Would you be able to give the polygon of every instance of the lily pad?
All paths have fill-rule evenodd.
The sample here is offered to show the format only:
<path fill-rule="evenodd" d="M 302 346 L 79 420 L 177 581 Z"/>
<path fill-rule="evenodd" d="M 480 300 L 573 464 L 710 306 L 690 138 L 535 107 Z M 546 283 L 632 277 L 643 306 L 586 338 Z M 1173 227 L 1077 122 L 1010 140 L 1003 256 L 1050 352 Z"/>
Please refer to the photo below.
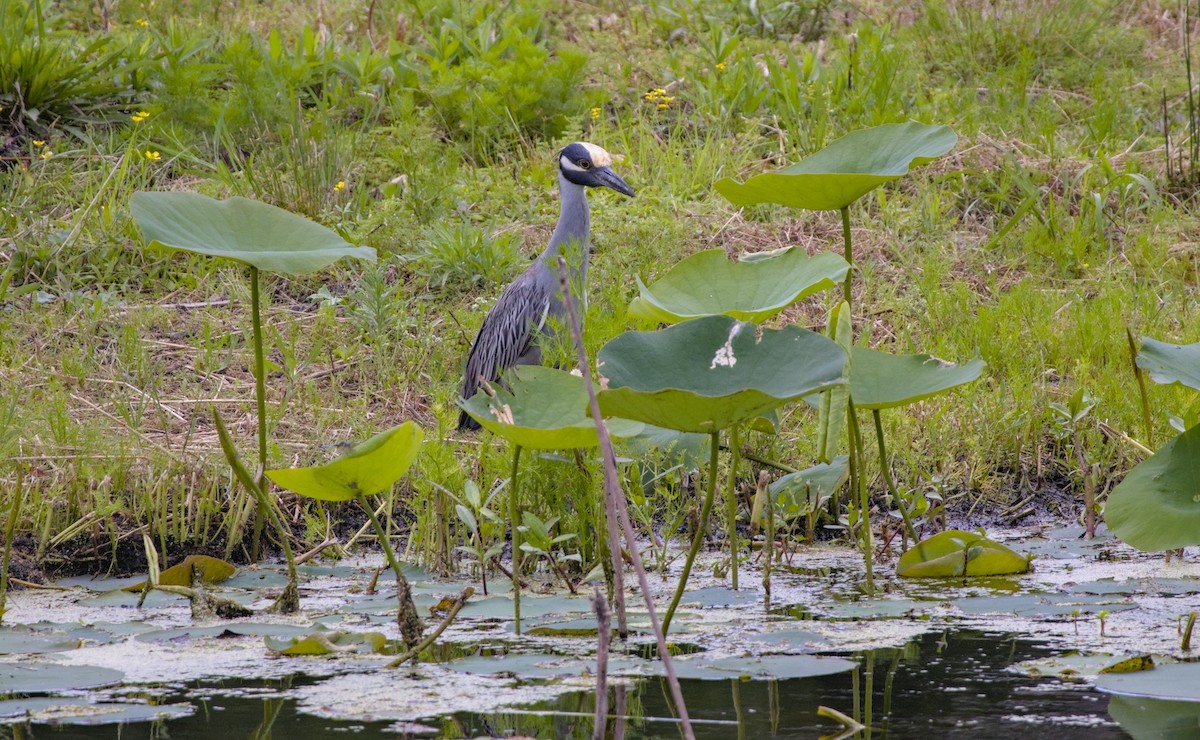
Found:
<path fill-rule="evenodd" d="M 144 642 L 171 642 L 176 643 L 207 638 L 219 638 L 243 636 L 291 637 L 306 634 L 309 630 L 298 625 L 249 622 L 231 622 L 221 624 L 202 626 L 192 626 L 146 632 L 137 635 L 135 639 Z"/>
<path fill-rule="evenodd" d="M 673 662 L 676 673 L 680 679 L 711 680 L 727 680 L 736 679 L 763 680 L 770 679 L 787 680 L 829 675 L 850 671 L 857 666 L 855 662 L 842 658 L 807 655 L 779 655 L 731 657 L 714 660 L 704 659 L 679 659 Z"/>
<path fill-rule="evenodd" d="M 817 510 L 845 481 L 848 475 L 848 456 L 842 454 L 829 463 L 821 463 L 815 466 L 783 476 L 770 484 L 769 491 L 784 518 L 791 519 L 805 515 Z"/>
<path fill-rule="evenodd" d="M 0 663 L 0 694 L 33 694 L 97 688 L 115 685 L 121 681 L 124 675 L 121 671 L 100 667 L 80 665 L 35 664 L 35 665 Z"/>
<path fill-rule="evenodd" d="M 1110 673 L 1099 677 L 1096 682 L 1096 689 L 1110 693 L 1159 699 L 1194 702 L 1200 702 L 1200 663 L 1177 663 L 1157 667 L 1152 670 L 1127 673 Z"/>
<path fill-rule="evenodd" d="M 1113 533 L 1129 545 L 1144 551 L 1158 551 L 1200 544 L 1200 426 L 1195 426 L 1169 441 L 1149 458 L 1134 467 L 1112 491 L 1104 508 L 1104 519 Z"/>
<path fill-rule="evenodd" d="M 144 237 L 151 245 L 230 259 L 267 271 L 295 275 L 316 271 L 344 257 L 352 257 L 372 261 L 376 259 L 375 249 L 351 245 L 333 231 L 304 217 L 262 202 L 240 197 L 218 200 L 197 193 L 179 192 L 137 192 L 131 197 L 130 210 Z"/>
<path fill-rule="evenodd" d="M 17 720 L 22 723 L 47 724 L 58 726 L 81 725 L 95 725 L 168 720 L 188 716 L 194 712 L 193 705 L 180 703 L 159 705 L 107 702 L 90 703 L 84 699 L 64 697 L 0 700 L 0 724 L 7 720 Z"/>
<path fill-rule="evenodd" d="M 904 176 L 911 168 L 931 161 L 948 153 L 958 141 L 955 133 L 946 126 L 932 126 L 914 122 L 891 124 L 853 131 L 799 162 L 775 172 L 757 175 L 740 184 L 729 178 L 720 179 L 713 187 L 736 206 L 772 203 L 812 210 L 840 210 L 878 186 Z"/>
<path fill-rule="evenodd" d="M 1148 655 L 1077 655 L 1060 656 L 1024 661 L 1016 665 L 1014 669 L 1031 676 L 1054 676 L 1070 680 L 1085 679 L 1094 679 L 1103 674 L 1153 669 L 1154 660 Z"/>
<path fill-rule="evenodd" d="M 855 346 L 851 354 L 850 394 L 856 407 L 864 409 L 883 409 L 905 405 L 936 395 L 977 379 L 986 365 L 982 359 L 974 359 L 962 364 L 954 364 L 924 354 L 896 355 Z"/>
<path fill-rule="evenodd" d="M 1054 620 L 1071 619 L 1078 617 L 1092 617 L 1102 611 L 1112 613 L 1136 608 L 1136 604 L 1105 595 L 1058 593 L 1026 593 L 1011 595 L 966 597 L 954 600 L 950 603 L 965 614 L 974 615 L 994 614 Z"/>
<path fill-rule="evenodd" d="M 316 656 L 350 652 L 365 653 L 395 654 L 397 644 L 379 632 L 317 631 L 304 636 L 288 639 L 282 639 L 270 636 L 264 638 L 266 646 L 271 650 L 285 656 Z"/>
<path fill-rule="evenodd" d="M 1200 392 L 1200 343 L 1185 345 L 1177 345 L 1159 341 L 1149 338 L 1142 338 L 1142 344 L 1136 359 L 1136 365 L 1148 372 L 1154 381 L 1161 384 L 1170 384 L 1179 383 Z"/>
<path fill-rule="evenodd" d="M 743 321 L 762 322 L 799 300 L 818 291 L 835 287 L 844 280 L 850 266 L 842 257 L 828 252 L 810 256 L 801 249 L 789 248 L 756 259 L 731 262 L 720 248 L 697 253 L 678 263 L 649 287 L 639 277 L 635 277 L 641 294 L 630 303 L 629 313 L 633 318 L 654 323 L 673 323 L 709 315 L 727 315 Z"/>
<path fill-rule="evenodd" d="M 309 467 L 268 470 L 265 474 L 282 487 L 310 498 L 328 501 L 349 501 L 365 495 L 372 495 L 388 490 L 409 470 L 420 448 L 423 432 L 415 422 L 410 421 L 378 434 L 354 447 L 344 455 L 327 464 Z"/>
<path fill-rule="evenodd" d="M 497 387 L 492 398 L 480 392 L 461 404 L 462 408 L 485 428 L 524 448 L 533 449 L 566 449 L 595 447 L 599 442 L 588 404 L 587 392 L 581 376 L 542 366 L 517 366 L 508 376 L 508 389 Z M 618 438 L 633 436 L 643 429 L 641 424 L 623 419 L 610 419 L 606 424 L 611 435 Z"/>
<path fill-rule="evenodd" d="M 756 325 L 724 316 L 712 316 L 691 320 L 657 332 L 627 332 L 610 341 L 599 351 L 598 364 L 607 389 L 598 394 L 605 413 L 682 431 L 712 433 L 766 413 L 787 402 L 844 382 L 845 353 L 836 343 L 816 333 L 794 327 L 760 330 Z"/>
<path fill-rule="evenodd" d="M 1175 701 L 1117 694 L 1111 697 L 1108 707 L 1109 713 L 1130 736 L 1138 740 L 1193 740 L 1200 735 L 1200 702 L 1188 701 Z"/>
<path fill-rule="evenodd" d="M 947 530 L 924 540 L 903 554 L 897 565 L 897 575 L 908 577 L 943 577 L 986 576 L 1024 573 L 1030 568 L 1030 558 L 1014 551 L 977 533 L 958 530 Z"/>
<path fill-rule="evenodd" d="M 45 635 L 25 630 L 0 628 L 0 655 L 19 654 L 34 654 L 66 651 L 78 648 L 81 642 L 77 639 L 72 639 L 64 635 Z"/>
<path fill-rule="evenodd" d="M 708 608 L 723 608 L 762 603 L 762 596 L 752 591 L 742 590 L 737 591 L 721 586 L 713 586 L 690 591 L 685 591 L 680 604 Z"/>

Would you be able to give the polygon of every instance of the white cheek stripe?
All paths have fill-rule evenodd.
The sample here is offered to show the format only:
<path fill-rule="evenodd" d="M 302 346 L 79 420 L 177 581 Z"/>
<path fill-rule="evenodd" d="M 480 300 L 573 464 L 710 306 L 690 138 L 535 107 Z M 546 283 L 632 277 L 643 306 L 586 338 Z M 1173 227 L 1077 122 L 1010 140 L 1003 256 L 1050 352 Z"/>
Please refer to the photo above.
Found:
<path fill-rule="evenodd" d="M 576 172 L 583 172 L 584 170 L 572 162 L 567 157 L 563 156 L 560 159 L 560 167 L 565 170 Z"/>

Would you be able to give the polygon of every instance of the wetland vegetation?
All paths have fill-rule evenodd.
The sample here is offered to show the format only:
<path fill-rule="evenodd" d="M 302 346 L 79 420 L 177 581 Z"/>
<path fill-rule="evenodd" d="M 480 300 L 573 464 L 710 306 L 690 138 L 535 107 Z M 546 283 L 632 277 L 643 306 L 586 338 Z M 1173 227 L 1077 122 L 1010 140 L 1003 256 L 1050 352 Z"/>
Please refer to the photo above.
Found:
<path fill-rule="evenodd" d="M 768 733 L 920 731 L 921 715 L 904 696 L 923 680 L 963 693 L 986 678 L 1017 686 L 990 707 L 965 703 L 955 720 L 1019 722 L 1021 692 L 1059 692 L 1032 714 L 1054 726 L 1164 738 L 1200 722 L 1190 643 L 1200 591 L 1194 546 L 1200 545 L 1197 310 L 1200 132 L 1191 56 L 1199 12 L 1187 2 L 738 2 L 407 1 L 266 3 L 0 0 L 0 618 L 0 737 L 13 720 L 79 714 L 187 727 L 203 697 L 266 696 L 266 733 L 282 715 L 368 722 L 381 733 L 587 735 L 608 733 Z M 488 306 L 547 241 L 556 215 L 557 150 L 581 139 L 606 147 L 637 198 L 591 193 L 593 252 L 578 349 L 589 359 L 582 379 L 570 330 L 544 349 L 554 369 L 528 369 L 460 406 L 461 363 Z M 615 608 L 609 690 L 595 693 L 597 634 L 592 588 Z M 663 684 L 656 611 L 670 632 L 694 729 Z M 440 695 L 439 706 L 393 701 L 399 684 Z M 1120 659 L 1153 656 L 1161 666 L 1126 680 Z M 155 676 L 145 656 L 178 662 L 178 677 Z M 649 586 L 624 587 L 635 559 L 649 570 Z M 454 430 L 461 409 L 484 424 L 476 434 Z M 917 679 L 932 664 L 954 664 L 944 679 Z M 1066 681 L 1082 677 L 1088 699 L 1073 702 Z M 401 600 L 375 582 L 390 567 Z"/>

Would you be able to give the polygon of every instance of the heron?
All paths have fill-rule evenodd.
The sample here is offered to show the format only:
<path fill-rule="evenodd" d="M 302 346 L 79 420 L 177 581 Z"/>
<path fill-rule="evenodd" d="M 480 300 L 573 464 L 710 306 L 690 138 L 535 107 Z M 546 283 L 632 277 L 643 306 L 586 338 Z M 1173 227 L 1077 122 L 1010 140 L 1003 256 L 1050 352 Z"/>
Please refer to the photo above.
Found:
<path fill-rule="evenodd" d="M 533 263 L 505 289 L 485 318 L 467 357 L 461 395 L 465 401 L 475 394 L 483 381 L 494 382 L 509 368 L 520 364 L 534 365 L 542 363 L 541 338 L 548 329 L 547 320 L 564 321 L 566 317 L 557 270 L 557 259 L 561 253 L 570 266 L 572 285 L 585 286 L 590 247 L 589 242 L 590 218 L 586 190 L 592 187 L 607 187 L 632 198 L 634 190 L 611 169 L 612 156 L 601 147 L 583 141 L 565 146 L 558 154 L 560 215 L 547 247 Z M 458 429 L 477 429 L 480 425 L 464 411 L 459 416 Z"/>

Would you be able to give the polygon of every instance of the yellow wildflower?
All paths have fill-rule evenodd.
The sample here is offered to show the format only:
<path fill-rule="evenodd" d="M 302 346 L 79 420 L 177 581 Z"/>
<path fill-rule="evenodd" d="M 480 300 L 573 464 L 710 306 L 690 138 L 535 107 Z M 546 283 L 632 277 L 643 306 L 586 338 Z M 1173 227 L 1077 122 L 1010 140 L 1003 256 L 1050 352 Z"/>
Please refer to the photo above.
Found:
<path fill-rule="evenodd" d="M 346 188 L 346 184 L 344 180 L 339 180 L 333 187 L 334 190 L 339 192 L 344 190 Z"/>
<path fill-rule="evenodd" d="M 144 111 L 140 111 L 130 116 L 131 120 L 135 123 L 140 123 L 144 121 L 148 118 L 150 114 Z"/>
<path fill-rule="evenodd" d="M 43 149 L 40 155 L 43 160 L 47 160 L 53 157 L 54 155 L 53 151 L 47 147 Z"/>
<path fill-rule="evenodd" d="M 160 152 L 154 150 L 148 149 L 144 153 L 145 159 L 152 161 L 159 161 L 161 157 Z"/>
<path fill-rule="evenodd" d="M 720 62 L 715 65 L 715 66 L 718 71 L 724 70 L 726 68 L 726 64 L 724 62 Z"/>
<path fill-rule="evenodd" d="M 34 147 L 40 148 L 45 146 L 46 142 L 42 140 L 33 140 L 33 143 Z"/>
<path fill-rule="evenodd" d="M 593 107 L 590 111 L 590 115 L 592 120 L 598 120 L 602 112 L 600 107 Z"/>
<path fill-rule="evenodd" d="M 661 110 L 669 108 L 669 104 L 664 102 L 657 104 L 657 109 Z"/>
<path fill-rule="evenodd" d="M 136 20 L 136 25 L 144 28 L 149 26 L 148 20 L 144 18 L 140 18 Z"/>

